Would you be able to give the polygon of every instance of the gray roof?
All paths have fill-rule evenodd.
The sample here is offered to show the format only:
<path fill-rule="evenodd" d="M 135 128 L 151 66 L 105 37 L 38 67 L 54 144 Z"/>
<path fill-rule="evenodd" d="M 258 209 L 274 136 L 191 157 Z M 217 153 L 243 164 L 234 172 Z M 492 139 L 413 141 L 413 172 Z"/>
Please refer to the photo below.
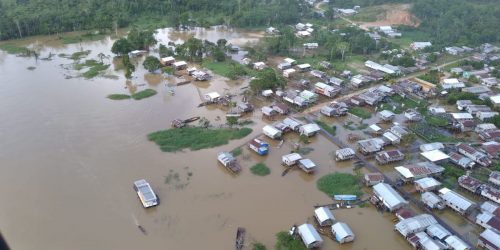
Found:
<path fill-rule="evenodd" d="M 452 234 L 441 225 L 439 224 L 433 224 L 426 229 L 427 234 L 432 237 L 436 237 L 437 239 L 442 240 L 448 236 Z"/>
<path fill-rule="evenodd" d="M 453 204 L 454 207 L 458 207 L 459 209 L 464 211 L 475 205 L 475 203 L 455 192 L 446 188 L 444 188 L 439 191 L 441 193 L 441 197 L 449 204 Z"/>
<path fill-rule="evenodd" d="M 487 229 L 482 233 L 480 235 L 480 239 L 488 241 L 489 244 L 498 247 L 496 248 L 500 248 L 500 234 L 492 230 L 488 229 Z"/>
<path fill-rule="evenodd" d="M 143 197 L 145 202 L 153 201 L 157 199 L 150 185 L 143 179 L 141 180 L 135 181 L 134 184 Z"/>
<path fill-rule="evenodd" d="M 375 194 L 381 199 L 385 206 L 386 206 L 391 210 L 400 206 L 404 204 L 408 204 L 408 201 L 407 201 L 395 190 L 388 184 L 384 183 L 380 183 L 373 186 L 373 187 Z"/>
<path fill-rule="evenodd" d="M 422 231 L 429 226 L 437 223 L 436 219 L 431 215 L 427 214 L 422 214 L 406 219 L 402 220 L 395 225 L 395 229 L 400 232 L 404 237 L 408 236 L 408 234 Z"/>
<path fill-rule="evenodd" d="M 427 177 L 413 181 L 417 184 L 424 189 L 426 189 L 436 187 L 441 185 L 441 183 L 433 178 L 431 177 Z"/>
<path fill-rule="evenodd" d="M 423 202 L 431 206 L 435 206 L 435 205 L 440 203 L 441 202 L 442 202 L 441 198 L 435 194 L 431 192 L 424 192 L 423 194 L 422 192 L 421 198 Z"/>
<path fill-rule="evenodd" d="M 306 245 L 307 246 L 314 243 L 315 242 L 323 242 L 322 238 L 320 236 L 314 227 L 310 224 L 303 224 L 298 227 L 299 236 L 300 235 L 303 241 Z"/>
<path fill-rule="evenodd" d="M 324 222 L 324 221 L 331 220 L 335 220 L 334 216 L 333 215 L 330 210 L 326 207 L 319 207 L 314 211 L 315 215 L 318 220 L 320 224 Z"/>
<path fill-rule="evenodd" d="M 308 159 L 301 159 L 300 161 L 299 159 L 299 164 L 301 164 L 304 168 L 309 169 L 313 169 L 317 166 L 316 165 L 312 160 Z"/>
<path fill-rule="evenodd" d="M 350 236 L 354 236 L 353 232 L 352 231 L 346 223 L 340 222 L 338 222 L 331 226 L 332 231 L 334 231 L 336 235 L 336 238 L 341 239 Z"/>
<path fill-rule="evenodd" d="M 454 250 L 463 250 L 470 249 L 470 246 L 468 245 L 457 236 L 455 235 L 451 235 L 445 239 L 446 244 Z"/>

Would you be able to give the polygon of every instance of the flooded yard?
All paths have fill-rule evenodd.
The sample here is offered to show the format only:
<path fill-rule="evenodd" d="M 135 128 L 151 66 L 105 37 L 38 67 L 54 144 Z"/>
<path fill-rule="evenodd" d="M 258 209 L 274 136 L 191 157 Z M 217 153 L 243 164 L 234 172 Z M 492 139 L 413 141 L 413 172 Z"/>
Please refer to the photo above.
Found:
<path fill-rule="evenodd" d="M 213 91 L 239 94 L 248 81 L 232 81 L 216 76 L 210 81 L 174 87 L 175 79 L 147 74 L 140 66 L 129 83 L 123 76 L 123 72 L 111 66 L 106 74 L 116 75 L 114 79 L 100 77 L 88 80 L 74 76 L 75 72 L 62 66 L 72 64 L 72 60 L 55 56 L 50 62 L 9 55 L 0 51 L 0 100 L 0 114 L 3 120 L 0 126 L 0 193 L 5 201 L 0 212 L 0 229 L 13 249 L 135 249 L 148 247 L 171 249 L 233 249 L 236 228 L 240 226 L 247 228 L 247 244 L 257 240 L 272 248 L 276 232 L 288 230 L 291 225 L 311 221 L 314 205 L 332 203 L 331 198 L 316 189 L 316 180 L 323 175 L 335 171 L 353 173 L 352 162 L 336 163 L 330 153 L 338 148 L 321 135 L 311 139 L 307 156 L 320 166 L 315 174 L 308 175 L 297 169 L 282 177 L 281 156 L 289 152 L 293 143 L 299 140 L 295 134 L 287 135 L 281 148 L 277 148 L 278 141 L 271 142 L 270 156 L 260 157 L 246 149 L 246 142 L 261 133 L 261 128 L 272 121 L 262 120 L 259 110 L 252 114 L 254 132 L 249 136 L 218 148 L 189 152 L 164 153 L 146 137 L 148 133 L 168 128 L 172 119 L 199 116 L 208 118 L 214 126 L 224 124 L 226 109 L 212 106 L 198 108 L 200 95 Z M 378 213 L 371 205 L 364 208 L 334 211 L 336 218 L 350 225 L 356 235 L 354 243 L 341 246 L 327 239 L 324 249 L 409 249 L 409 245 L 393 230 L 393 215 Z M 162 41 L 181 41 L 191 34 L 214 42 L 223 37 L 238 46 L 259 38 L 255 33 L 209 30 L 199 30 L 183 33 L 160 30 Z M 63 46 L 39 43 L 43 57 L 49 54 L 69 54 L 82 50 L 92 50 L 87 58 L 95 59 L 100 52 L 110 56 L 111 38 L 103 40 Z M 147 210 L 143 209 L 132 187 L 133 181 L 144 178 L 149 182 L 161 200 L 160 205 Z M 216 160 L 216 154 L 223 150 L 229 151 L 243 145 L 244 151 L 238 158 L 243 167 L 241 175 L 231 176 Z M 146 88 L 155 89 L 159 94 L 147 99 L 114 101 L 107 99 L 107 95 L 114 93 L 125 93 Z M 271 169 L 271 174 L 263 177 L 253 175 L 248 169 L 257 162 L 265 162 Z M 143 225 L 147 236 L 138 230 L 137 224 Z M 348 131 L 338 130 L 341 136 Z M 27 70 L 32 65 L 35 70 Z"/>

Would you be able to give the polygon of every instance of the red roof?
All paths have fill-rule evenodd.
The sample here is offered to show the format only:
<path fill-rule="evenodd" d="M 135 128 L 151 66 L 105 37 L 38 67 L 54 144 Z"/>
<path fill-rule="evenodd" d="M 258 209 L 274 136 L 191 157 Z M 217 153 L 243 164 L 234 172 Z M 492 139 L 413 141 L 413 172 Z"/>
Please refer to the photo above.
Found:
<path fill-rule="evenodd" d="M 459 185 L 473 192 L 476 192 L 483 184 L 482 182 L 472 177 L 464 175 L 459 177 L 458 180 Z"/>
<path fill-rule="evenodd" d="M 476 151 L 475 149 L 470 146 L 466 144 L 460 143 L 457 147 L 470 154 L 474 154 Z"/>

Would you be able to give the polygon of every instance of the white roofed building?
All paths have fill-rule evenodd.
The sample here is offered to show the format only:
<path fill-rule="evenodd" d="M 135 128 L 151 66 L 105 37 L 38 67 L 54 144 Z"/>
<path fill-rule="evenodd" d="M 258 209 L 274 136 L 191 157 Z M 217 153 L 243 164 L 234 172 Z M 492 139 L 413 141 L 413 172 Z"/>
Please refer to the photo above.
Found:
<path fill-rule="evenodd" d="M 373 186 L 373 189 L 374 193 L 377 197 L 390 212 L 394 211 L 398 209 L 407 205 L 408 203 L 401 195 L 388 184 L 384 183 L 380 183 Z"/>

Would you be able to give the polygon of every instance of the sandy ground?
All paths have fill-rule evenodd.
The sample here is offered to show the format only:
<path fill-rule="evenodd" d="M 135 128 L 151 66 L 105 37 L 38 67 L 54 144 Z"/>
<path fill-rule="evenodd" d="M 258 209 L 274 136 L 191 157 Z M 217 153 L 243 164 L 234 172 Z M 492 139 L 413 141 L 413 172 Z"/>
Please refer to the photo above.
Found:
<path fill-rule="evenodd" d="M 419 26 L 420 22 L 417 17 L 413 16 L 410 12 L 411 4 L 394 4 L 390 5 L 382 5 L 379 7 L 383 7 L 384 12 L 377 16 L 377 21 L 373 22 L 359 22 L 361 28 L 366 29 L 373 27 L 388 25 L 404 25 L 415 26 L 415 27 Z"/>

